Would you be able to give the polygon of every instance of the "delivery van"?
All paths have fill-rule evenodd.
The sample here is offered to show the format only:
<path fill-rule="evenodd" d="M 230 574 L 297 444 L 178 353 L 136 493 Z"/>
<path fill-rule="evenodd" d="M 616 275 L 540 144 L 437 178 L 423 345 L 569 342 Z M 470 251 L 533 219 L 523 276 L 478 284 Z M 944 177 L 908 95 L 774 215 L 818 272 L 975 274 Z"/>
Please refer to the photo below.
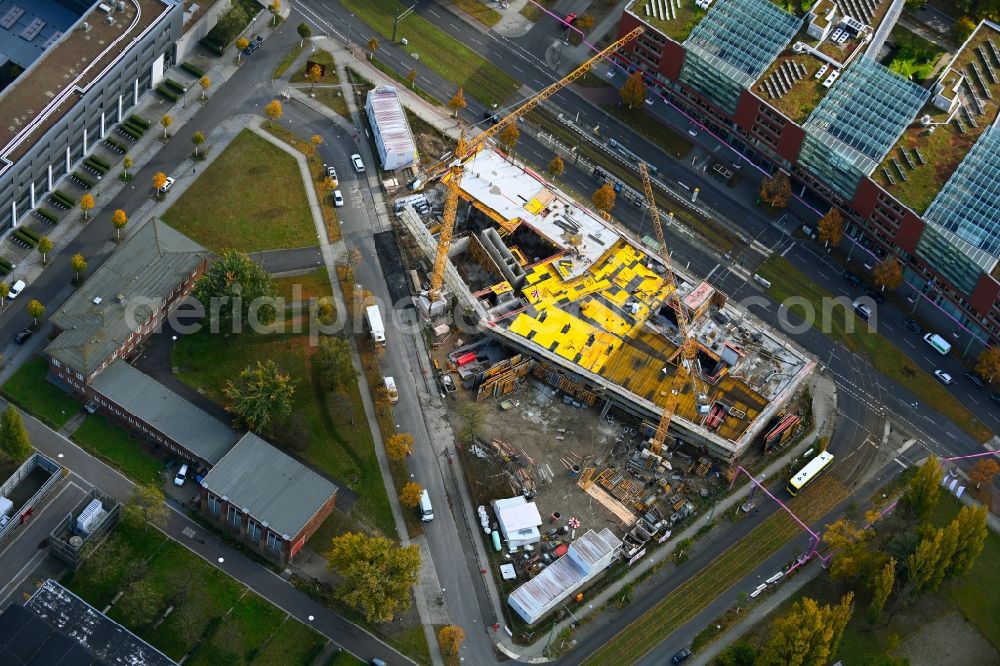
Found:
<path fill-rule="evenodd" d="M 951 344 L 938 334 L 934 333 L 928 333 L 923 336 L 923 340 L 932 347 L 940 354 L 944 356 L 949 354 L 952 348 Z"/>
<path fill-rule="evenodd" d="M 433 510 L 428 491 L 424 488 L 420 497 L 419 508 L 422 522 L 431 522 L 434 518 Z"/>

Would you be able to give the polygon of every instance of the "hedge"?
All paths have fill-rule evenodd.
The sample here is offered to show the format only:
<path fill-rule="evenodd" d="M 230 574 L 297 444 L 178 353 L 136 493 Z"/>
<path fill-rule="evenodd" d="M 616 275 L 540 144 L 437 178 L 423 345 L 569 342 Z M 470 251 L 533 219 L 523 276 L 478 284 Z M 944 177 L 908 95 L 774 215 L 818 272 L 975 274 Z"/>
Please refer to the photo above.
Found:
<path fill-rule="evenodd" d="M 165 87 L 162 84 L 156 88 L 157 92 L 169 100 L 174 102 L 178 101 L 180 97 Z"/>
<path fill-rule="evenodd" d="M 73 172 L 72 177 L 85 184 L 88 189 L 94 186 L 96 182 L 84 175 L 79 172 Z"/>
<path fill-rule="evenodd" d="M 119 125 L 118 129 L 129 137 L 133 140 L 137 140 L 141 135 L 141 133 L 139 133 L 135 130 L 131 130 L 123 124 Z"/>
<path fill-rule="evenodd" d="M 105 138 L 105 143 L 112 147 L 114 149 L 116 149 L 124 153 L 127 152 L 127 147 L 112 138 L 108 137 L 109 138 Z"/>
<path fill-rule="evenodd" d="M 59 218 L 55 214 L 48 210 L 43 208 L 36 208 L 34 211 L 38 216 L 49 222 L 53 224 L 57 224 L 59 222 Z"/>
<path fill-rule="evenodd" d="M 186 88 L 177 82 L 171 79 L 167 78 L 163 80 L 163 85 L 164 85 L 171 89 L 178 94 L 182 94 L 186 92 Z"/>
<path fill-rule="evenodd" d="M 101 175 L 105 175 L 110 168 L 103 166 L 91 157 L 90 157 L 83 161 L 84 165 L 101 173 Z"/>
<path fill-rule="evenodd" d="M 100 166 L 106 170 L 110 170 L 111 166 L 110 164 L 96 156 L 92 155 L 89 157 L 90 161 L 99 166 Z"/>
<path fill-rule="evenodd" d="M 126 119 L 123 124 L 131 132 L 140 136 L 144 134 L 148 128 L 139 125 L 134 123 L 131 119 Z"/>
<path fill-rule="evenodd" d="M 133 114 L 126 119 L 134 124 L 147 130 L 151 127 L 151 123 L 143 118 Z"/>
<path fill-rule="evenodd" d="M 74 201 L 60 191 L 55 190 L 50 193 L 50 195 L 52 198 L 68 208 L 71 208 L 75 206 Z"/>
<path fill-rule="evenodd" d="M 206 38 L 201 39 L 199 43 L 203 46 L 210 51 L 214 53 L 218 56 L 223 56 L 225 47 L 219 44 L 213 40 Z"/>
<path fill-rule="evenodd" d="M 6 274 L 10 273 L 13 267 L 7 260 L 0 258 L 0 274 L 6 275 Z"/>
<path fill-rule="evenodd" d="M 32 239 L 37 243 L 42 235 L 27 227 L 20 227 L 19 230 L 26 236 Z"/>
<path fill-rule="evenodd" d="M 185 62 L 180 65 L 181 69 L 194 76 L 199 79 L 204 76 L 205 72 L 200 68 L 189 62 Z"/>
<path fill-rule="evenodd" d="M 24 233 L 22 229 L 18 229 L 13 232 L 13 236 L 19 240 L 33 248 L 37 247 L 37 241 Z"/>

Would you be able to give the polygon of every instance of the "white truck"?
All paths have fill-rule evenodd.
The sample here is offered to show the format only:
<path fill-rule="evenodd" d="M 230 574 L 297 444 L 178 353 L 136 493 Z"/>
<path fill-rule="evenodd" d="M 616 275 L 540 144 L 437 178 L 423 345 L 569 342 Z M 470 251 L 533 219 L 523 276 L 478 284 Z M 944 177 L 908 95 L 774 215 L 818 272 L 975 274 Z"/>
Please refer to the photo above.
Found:
<path fill-rule="evenodd" d="M 383 346 L 385 343 L 385 332 L 384 327 L 379 309 L 377 305 L 373 305 L 366 308 L 366 326 L 373 341 L 377 346 Z"/>
<path fill-rule="evenodd" d="M 383 378 L 385 387 L 387 388 L 390 403 L 394 404 L 398 402 L 399 398 L 397 387 L 394 378 L 391 376 L 384 376 Z"/>

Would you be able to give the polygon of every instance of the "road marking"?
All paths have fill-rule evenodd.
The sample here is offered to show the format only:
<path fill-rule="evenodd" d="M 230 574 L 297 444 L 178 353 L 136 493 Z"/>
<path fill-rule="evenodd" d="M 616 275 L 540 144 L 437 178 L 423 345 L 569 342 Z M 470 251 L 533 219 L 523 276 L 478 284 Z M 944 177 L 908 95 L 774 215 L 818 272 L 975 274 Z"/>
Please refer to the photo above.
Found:
<path fill-rule="evenodd" d="M 511 63 L 511 67 L 517 70 L 518 71 L 523 75 L 527 74 L 526 73 L 522 68 L 517 65 L 513 63 Z"/>
<path fill-rule="evenodd" d="M 893 459 L 896 463 L 900 465 L 905 470 L 908 466 L 897 457 Z"/>
<path fill-rule="evenodd" d="M 436 17 L 440 18 L 440 14 L 431 9 L 427 9 L 428 12 Z"/>
<path fill-rule="evenodd" d="M 5 597 L 8 595 L 8 588 L 15 586 L 22 577 L 22 574 L 30 568 L 32 571 L 48 554 L 46 550 L 40 550 L 22 566 L 7 585 L 0 589 L 0 596 Z"/>
<path fill-rule="evenodd" d="M 817 271 L 818 273 L 823 279 L 828 280 L 829 280 L 829 277 L 821 271 Z"/>
<path fill-rule="evenodd" d="M 946 431 L 946 434 L 952 439 L 957 441 L 957 439 L 953 433 L 949 430 L 950 431 Z"/>
<path fill-rule="evenodd" d="M 457 31 L 461 30 L 454 24 L 449 22 L 449 24 L 448 24 L 453 30 Z"/>
<path fill-rule="evenodd" d="M 705 280 L 709 280 L 716 271 L 719 267 L 720 268 L 721 264 L 716 264 L 707 275 L 706 274 Z"/>
<path fill-rule="evenodd" d="M 969 398 L 971 400 L 977 404 L 980 404 L 978 400 L 974 397 L 970 395 Z"/>
<path fill-rule="evenodd" d="M 911 348 L 916 349 L 916 347 L 909 339 L 905 340 L 906 344 L 908 344 Z"/>
<path fill-rule="evenodd" d="M 883 327 L 887 329 L 887 330 L 894 331 L 894 329 L 888 324 L 883 324 Z"/>
<path fill-rule="evenodd" d="M 997 418 L 994 414 L 990 413 L 989 416 L 995 421 L 999 423 L 1000 423 L 1000 419 Z"/>
<path fill-rule="evenodd" d="M 418 77 L 424 82 L 428 84 L 432 84 L 432 81 L 427 78 L 423 76 Z"/>

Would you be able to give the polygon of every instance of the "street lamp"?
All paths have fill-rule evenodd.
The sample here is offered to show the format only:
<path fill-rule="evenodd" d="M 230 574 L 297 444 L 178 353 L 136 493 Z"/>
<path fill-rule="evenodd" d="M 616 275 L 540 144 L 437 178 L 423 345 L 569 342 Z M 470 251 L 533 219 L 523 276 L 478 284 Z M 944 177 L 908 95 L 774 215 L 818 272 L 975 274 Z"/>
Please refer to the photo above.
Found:
<path fill-rule="evenodd" d="M 100 184 L 102 179 L 102 175 L 97 175 L 97 190 L 96 195 L 99 199 L 100 193 Z"/>
<path fill-rule="evenodd" d="M 175 349 L 176 345 L 176 342 L 178 338 L 177 335 L 172 335 L 171 339 L 172 339 L 173 346 L 171 347 Z"/>

